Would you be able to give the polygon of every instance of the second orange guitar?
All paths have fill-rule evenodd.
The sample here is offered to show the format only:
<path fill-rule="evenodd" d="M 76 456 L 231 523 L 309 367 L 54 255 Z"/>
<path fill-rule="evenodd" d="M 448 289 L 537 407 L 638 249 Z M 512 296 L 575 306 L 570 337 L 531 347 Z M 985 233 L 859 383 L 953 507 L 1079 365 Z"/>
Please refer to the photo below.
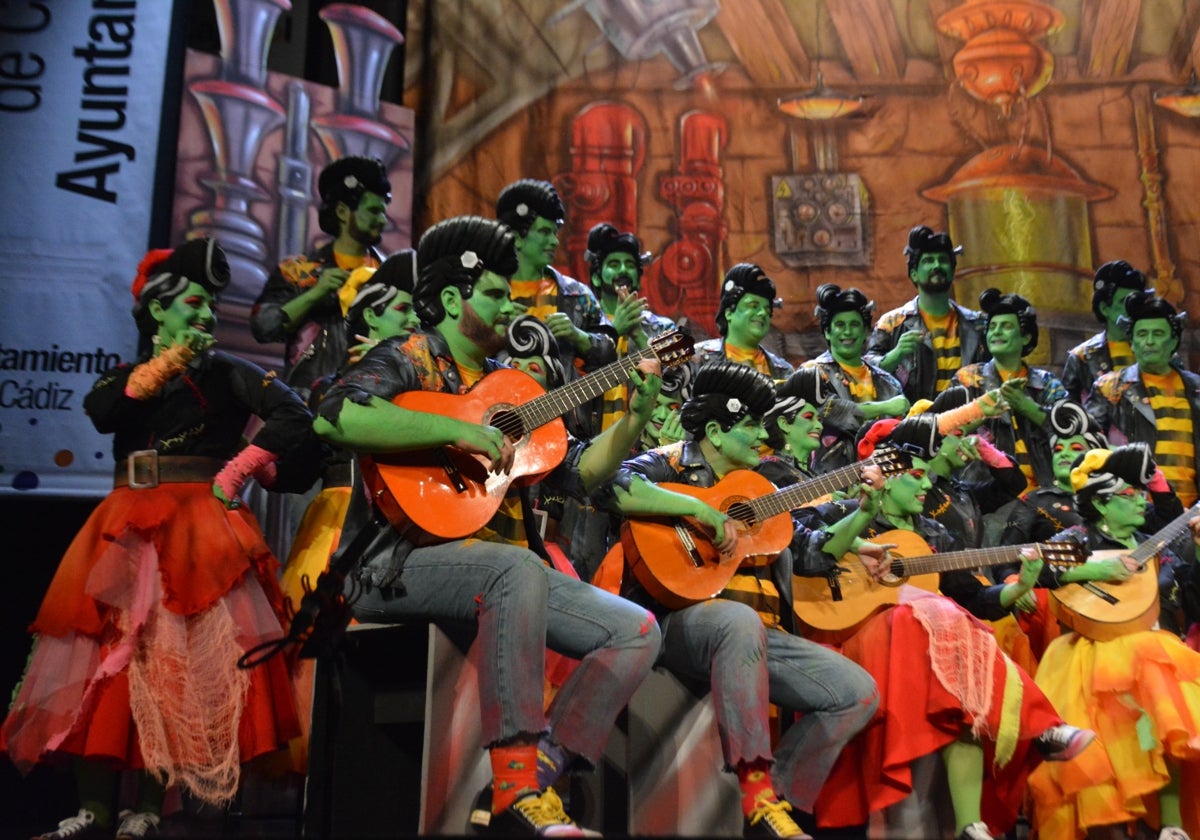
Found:
<path fill-rule="evenodd" d="M 664 483 L 658 486 L 697 498 L 730 516 L 737 523 L 739 537 L 735 556 L 724 556 L 712 545 L 712 535 L 688 517 L 643 517 L 627 520 L 622 527 L 622 544 L 629 567 L 645 589 L 667 608 L 678 609 L 716 596 L 725 588 L 740 566 L 755 563 L 755 558 L 766 558 L 766 563 L 790 544 L 794 530 L 790 510 L 854 483 L 865 466 L 878 466 L 886 477 L 906 468 L 908 459 L 894 448 L 881 446 L 871 458 L 780 489 L 758 473 L 736 469 L 710 488 L 699 488 L 679 483 Z"/>

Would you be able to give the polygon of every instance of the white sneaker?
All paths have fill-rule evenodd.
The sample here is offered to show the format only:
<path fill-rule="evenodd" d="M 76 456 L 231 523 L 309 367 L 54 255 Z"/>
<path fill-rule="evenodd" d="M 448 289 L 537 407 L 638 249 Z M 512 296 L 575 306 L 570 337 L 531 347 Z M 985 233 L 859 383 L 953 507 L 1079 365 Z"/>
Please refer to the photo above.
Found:
<path fill-rule="evenodd" d="M 1190 840 L 1190 835 L 1180 827 L 1174 826 L 1163 826 L 1158 836 L 1158 840 Z"/>
<path fill-rule="evenodd" d="M 119 815 L 119 826 L 116 833 L 116 840 L 136 840 L 140 838 L 158 836 L 159 830 L 160 816 L 151 812 L 134 812 L 130 810 L 122 810 Z"/>
<path fill-rule="evenodd" d="M 977 822 L 967 825 L 959 834 L 956 840 L 994 840 L 993 836 L 984 822 Z"/>
<path fill-rule="evenodd" d="M 1095 732 L 1089 729 L 1082 729 L 1066 724 L 1061 724 L 1044 731 L 1034 742 L 1047 761 L 1067 761 L 1077 756 L 1092 743 L 1096 736 Z"/>
<path fill-rule="evenodd" d="M 95 814 L 89 810 L 81 808 L 77 815 L 60 821 L 56 830 L 37 835 L 33 840 L 85 840 L 89 838 L 98 838 L 105 833 L 100 827 L 94 825 L 95 821 Z"/>

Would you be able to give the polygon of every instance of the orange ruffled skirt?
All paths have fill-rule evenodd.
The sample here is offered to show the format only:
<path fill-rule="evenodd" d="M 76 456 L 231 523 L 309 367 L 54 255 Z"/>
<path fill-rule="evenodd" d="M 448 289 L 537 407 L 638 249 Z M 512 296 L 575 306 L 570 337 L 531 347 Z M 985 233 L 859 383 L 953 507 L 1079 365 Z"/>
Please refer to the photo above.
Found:
<path fill-rule="evenodd" d="M 1140 819 L 1159 827 L 1158 792 L 1169 782 L 1167 759 L 1178 765 L 1184 829 L 1193 837 L 1200 837 L 1200 656 L 1167 631 L 1141 631 L 1101 643 L 1073 633 L 1060 637 L 1045 651 L 1036 680 L 1070 724 L 1096 730 L 1096 742 L 1071 762 L 1043 765 L 1030 779 L 1040 840 L 1071 840 L 1083 836 L 1089 827 L 1118 824 Z"/>
<path fill-rule="evenodd" d="M 240 763 L 280 748 L 300 731 L 286 662 L 278 656 L 248 671 L 236 668 L 237 657 L 259 643 L 280 636 L 282 598 L 275 578 L 277 566 L 252 516 L 242 508 L 227 511 L 206 483 L 179 483 L 146 490 L 115 489 L 97 508 L 66 551 L 31 629 L 35 634 L 33 653 L 0 734 L 0 745 L 22 771 L 55 757 L 80 756 L 120 769 L 146 769 L 212 803 L 228 802 L 237 792 Z"/>

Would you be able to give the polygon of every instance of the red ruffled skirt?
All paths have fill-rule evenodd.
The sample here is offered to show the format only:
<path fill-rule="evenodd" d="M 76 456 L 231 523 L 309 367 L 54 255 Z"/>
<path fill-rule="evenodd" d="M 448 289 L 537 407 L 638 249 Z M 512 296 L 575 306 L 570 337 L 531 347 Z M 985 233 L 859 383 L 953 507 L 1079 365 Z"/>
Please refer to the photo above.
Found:
<path fill-rule="evenodd" d="M 237 792 L 240 763 L 283 746 L 300 731 L 286 662 L 278 656 L 248 671 L 236 668 L 237 657 L 257 644 L 283 634 L 280 618 L 282 600 L 276 578 L 276 564 L 252 516 L 242 508 L 228 511 L 213 495 L 209 483 L 165 484 L 151 490 L 115 489 L 97 508 L 65 553 L 33 625 L 34 647 L 26 672 L 0 733 L 0 745 L 23 772 L 42 760 L 75 755 L 123 769 L 147 769 L 213 803 L 229 802 Z"/>
<path fill-rule="evenodd" d="M 1003 833 L 1015 825 L 1029 773 L 1043 760 L 1032 741 L 1045 730 L 1063 721 L 1030 677 L 1002 654 L 988 627 L 945 598 L 936 596 L 935 609 L 947 617 L 962 639 L 969 633 L 978 660 L 973 674 L 966 666 L 965 645 L 951 648 L 965 653 L 950 682 L 958 681 L 957 691 L 950 691 L 936 672 L 931 657 L 931 636 L 910 603 L 902 603 L 872 617 L 838 648 L 842 653 L 868 671 L 877 682 L 881 704 L 875 717 L 842 751 L 815 805 L 817 821 L 822 828 L 866 824 L 869 814 L 900 802 L 912 792 L 911 762 L 939 750 L 973 729 L 978 733 L 986 755 L 981 815 L 994 833 Z M 962 696 L 973 683 L 978 711 L 970 711 Z M 997 736 L 1006 740 L 1006 759 L 997 764 Z M 979 685 L 987 685 L 987 670 L 990 674 L 990 690 L 980 693 Z"/>

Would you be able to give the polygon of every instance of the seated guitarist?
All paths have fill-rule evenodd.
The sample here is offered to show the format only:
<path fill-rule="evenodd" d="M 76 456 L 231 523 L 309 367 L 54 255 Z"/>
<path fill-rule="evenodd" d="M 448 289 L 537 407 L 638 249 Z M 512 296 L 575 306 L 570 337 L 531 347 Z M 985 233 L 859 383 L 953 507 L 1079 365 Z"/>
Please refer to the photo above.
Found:
<path fill-rule="evenodd" d="M 1142 821 L 1157 829 L 1160 840 L 1185 840 L 1200 834 L 1200 655 L 1169 631 L 1118 628 L 1111 638 L 1099 641 L 1082 632 L 1065 633 L 1049 645 L 1039 666 L 1037 682 L 1070 722 L 1095 727 L 1099 746 L 1084 753 L 1069 772 L 1044 766 L 1030 777 L 1039 836 L 1045 840 L 1074 840 L 1093 828 Z M 1146 516 L 1147 492 L 1157 471 L 1148 446 L 1138 442 L 1106 450 L 1093 448 L 1078 458 L 1070 476 L 1083 525 L 1062 533 L 1082 532 L 1092 552 L 1116 548 L 1116 555 L 1064 571 L 1058 579 L 1063 585 L 1074 581 L 1127 582 L 1141 563 L 1128 553 L 1148 538 L 1141 531 Z M 1157 587 L 1151 577 L 1147 606 L 1152 607 Z M 1200 557 L 1200 549 L 1189 545 L 1190 563 Z"/>
<path fill-rule="evenodd" d="M 946 767 L 959 840 L 987 840 L 1014 827 L 1028 775 L 1043 759 L 1066 760 L 1088 745 L 1093 733 L 1067 726 L 1030 677 L 1003 655 L 991 633 L 960 606 L 984 618 L 997 618 L 1036 583 L 1043 561 L 1027 558 L 1018 583 L 985 588 L 970 572 L 942 572 L 940 588 L 955 600 L 911 587 L 901 589 L 899 604 L 882 608 L 841 639 L 841 651 L 875 677 L 881 693 L 881 714 L 844 749 L 816 803 L 819 826 L 863 825 L 870 813 L 901 801 L 912 789 L 911 762 L 938 750 Z M 866 522 L 863 537 L 886 544 L 888 531 L 912 531 L 937 552 L 957 547 L 946 528 L 921 513 L 930 485 L 929 464 L 941 444 L 936 417 L 924 414 L 900 421 L 877 420 L 859 443 L 859 457 L 868 457 L 884 441 L 910 454 L 912 468 L 883 482 L 882 491 L 865 496 L 863 502 L 841 502 L 826 506 L 826 515 L 833 519 L 842 513 Z M 888 569 L 871 557 L 862 557 L 863 564 L 876 576 Z"/>
<path fill-rule="evenodd" d="M 771 565 L 746 569 L 717 597 L 670 611 L 656 604 L 664 641 L 661 664 L 678 675 L 710 683 L 727 770 L 738 774 L 747 836 L 805 837 L 791 815 L 792 806 L 808 811 L 840 748 L 871 718 L 876 706 L 876 688 L 864 671 L 837 654 L 788 632 L 790 609 L 780 609 L 790 591 L 791 549 L 785 549 Z M 775 403 L 770 379 L 748 366 L 722 360 L 700 367 L 693 384 L 693 393 L 680 410 L 682 423 L 692 440 L 649 451 L 626 462 L 616 475 L 611 502 L 626 516 L 692 517 L 707 527 L 717 547 L 732 555 L 738 536 L 732 519 L 702 500 L 656 485 L 669 481 L 708 488 L 732 472 L 755 468 L 765 435 L 760 418 Z M 785 734 L 773 754 L 769 726 L 770 702 L 805 713 Z M 629 596 L 650 604 L 651 597 L 626 575 Z M 805 532 L 794 544 L 818 543 L 830 536 Z"/>
<path fill-rule="evenodd" d="M 500 833 L 546 836 L 582 836 L 550 785 L 565 767 L 597 764 L 615 718 L 651 667 L 660 649 L 660 633 L 653 616 L 645 609 L 547 567 L 530 548 L 504 542 L 497 534 L 510 530 L 498 522 L 471 538 L 417 547 L 380 518 L 360 486 L 351 507 L 345 534 L 355 534 L 355 523 L 378 531 L 356 574 L 365 590 L 354 606 L 354 615 L 362 621 L 391 622 L 422 620 L 474 626 L 481 649 L 478 663 L 483 740 L 490 752 L 493 774 L 491 827 Z M 500 366 L 489 358 L 504 347 L 506 326 L 514 314 L 507 279 L 516 269 L 513 235 L 499 223 L 478 217 L 457 217 L 437 224 L 420 239 L 414 303 L 428 331 L 381 341 L 331 387 L 320 406 L 315 428 L 326 439 L 365 454 L 452 447 L 480 455 L 498 470 L 513 459 L 511 445 L 498 428 L 400 406 L 388 401 L 405 391 L 465 392 Z M 654 403 L 659 380 L 656 362 L 642 362 L 644 373 L 631 372 L 634 390 L 630 413 L 583 451 L 576 466 L 588 487 L 606 479 L 635 441 Z M 545 713 L 542 706 L 545 648 L 582 660 Z M 519 499 L 494 518 L 523 521 Z"/>

